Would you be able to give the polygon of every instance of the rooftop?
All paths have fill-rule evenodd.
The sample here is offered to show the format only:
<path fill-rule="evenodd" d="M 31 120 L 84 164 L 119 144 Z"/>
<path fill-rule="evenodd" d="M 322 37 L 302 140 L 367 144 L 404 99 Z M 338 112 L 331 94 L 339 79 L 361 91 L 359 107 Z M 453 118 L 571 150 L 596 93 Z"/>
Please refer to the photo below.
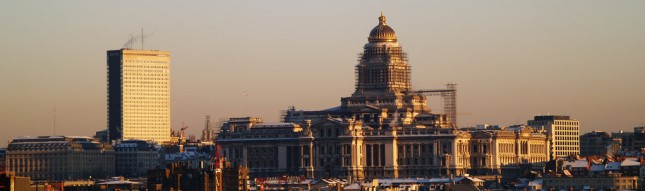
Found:
<path fill-rule="evenodd" d="M 545 121 L 560 120 L 571 120 L 570 117 L 571 116 L 559 115 L 542 115 L 538 116 L 534 116 L 534 120 L 538 121 L 542 121 L 547 120 Z"/>

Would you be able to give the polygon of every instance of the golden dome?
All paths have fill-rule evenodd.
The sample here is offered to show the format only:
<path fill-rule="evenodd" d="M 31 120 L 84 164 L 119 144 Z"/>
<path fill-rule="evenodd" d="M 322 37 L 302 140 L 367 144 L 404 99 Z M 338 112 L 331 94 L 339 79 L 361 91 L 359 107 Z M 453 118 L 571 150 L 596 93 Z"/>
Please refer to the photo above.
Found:
<path fill-rule="evenodd" d="M 379 18 L 379 25 L 378 25 L 372 29 L 368 38 L 369 43 L 378 42 L 397 42 L 397 39 L 395 31 L 390 27 L 386 24 L 386 18 L 381 12 L 381 16 Z"/>

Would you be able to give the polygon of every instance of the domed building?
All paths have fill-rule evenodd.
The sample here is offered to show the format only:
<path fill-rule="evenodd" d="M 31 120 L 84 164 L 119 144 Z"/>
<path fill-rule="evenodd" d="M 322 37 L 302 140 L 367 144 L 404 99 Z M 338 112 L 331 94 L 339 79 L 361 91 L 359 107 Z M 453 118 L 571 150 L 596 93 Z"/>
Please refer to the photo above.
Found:
<path fill-rule="evenodd" d="M 397 36 L 393 28 L 386 24 L 387 18 L 382 14 L 378 19 L 379 23 L 370 32 L 367 38 L 368 43 L 363 46 L 363 52 L 359 54 L 359 62 L 355 67 L 356 78 L 355 91 L 350 97 L 342 97 L 340 106 L 320 111 L 304 111 L 291 108 L 285 113 L 284 121 L 289 122 L 299 123 L 305 120 L 319 121 L 330 117 L 349 118 L 362 121 L 366 125 L 380 129 L 394 129 L 421 125 L 428 128 L 455 128 L 456 126 L 446 114 L 432 114 L 427 106 L 427 97 L 411 89 L 411 68 L 408 62 L 407 56 L 398 42 Z"/>
<path fill-rule="evenodd" d="M 405 53 L 399 43 L 394 29 L 387 24 L 385 15 L 378 18 L 379 23 L 371 30 L 355 68 L 356 72 L 355 92 L 348 97 L 341 98 L 340 106 L 318 111 L 296 110 L 293 106 L 284 112 L 283 123 L 269 124 L 258 118 L 232 118 L 223 124 L 217 140 L 227 161 L 235 165 L 243 165 L 249 168 L 251 177 L 268 177 L 301 176 L 309 178 L 349 178 L 360 180 L 376 178 L 436 177 L 461 176 L 470 173 L 500 174 L 502 168 L 510 168 L 517 169 L 517 166 L 501 165 L 501 160 L 496 159 L 499 144 L 496 131 L 474 133 L 457 129 L 445 114 L 433 114 L 427 106 L 426 96 L 412 89 L 410 82 L 410 67 Z M 516 132 L 504 131 L 504 145 L 510 149 L 516 143 L 525 143 L 528 148 L 536 148 L 534 144 L 548 144 L 546 136 L 526 130 Z M 528 151 L 522 155 L 506 153 L 506 158 L 520 159 L 534 155 Z M 541 161 L 541 159 L 527 159 L 527 161 Z M 472 155 L 476 158 L 471 160 L 471 151 L 477 152 Z M 548 155 L 539 155 L 546 159 Z"/>

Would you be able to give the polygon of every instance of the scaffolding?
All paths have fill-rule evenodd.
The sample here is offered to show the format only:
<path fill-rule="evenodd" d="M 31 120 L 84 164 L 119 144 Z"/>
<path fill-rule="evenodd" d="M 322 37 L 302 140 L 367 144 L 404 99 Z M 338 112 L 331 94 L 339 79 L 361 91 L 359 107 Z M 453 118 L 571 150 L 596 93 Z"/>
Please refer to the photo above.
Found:
<path fill-rule="evenodd" d="M 443 103 L 443 110 L 444 114 L 448 117 L 453 127 L 457 129 L 457 100 L 456 98 L 457 90 L 456 88 L 457 84 L 453 83 L 446 84 L 446 89 L 434 89 L 420 90 L 410 91 L 406 93 L 425 95 L 426 96 L 441 96 Z"/>
<path fill-rule="evenodd" d="M 355 77 L 356 75 L 355 86 L 357 91 L 362 91 L 368 89 L 373 89 L 388 90 L 393 89 L 406 91 L 410 89 L 410 67 L 407 63 L 407 56 L 405 52 L 403 52 L 401 47 L 365 47 L 364 52 L 359 54 L 359 63 L 355 68 Z"/>

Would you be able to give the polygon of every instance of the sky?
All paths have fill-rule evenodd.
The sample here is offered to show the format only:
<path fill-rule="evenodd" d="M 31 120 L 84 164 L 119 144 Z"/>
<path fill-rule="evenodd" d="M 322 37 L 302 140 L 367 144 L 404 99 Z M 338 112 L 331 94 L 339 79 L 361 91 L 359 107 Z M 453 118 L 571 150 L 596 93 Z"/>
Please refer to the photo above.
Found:
<path fill-rule="evenodd" d="M 630 0 L 620 1 L 520 1 L 512 0 L 490 1 L 256 1 L 21 1 L 0 0 L 0 147 L 5 147 L 11 139 L 23 136 L 53 135 L 73 135 L 91 136 L 107 126 L 106 50 L 121 49 L 131 34 L 138 35 L 142 29 L 150 36 L 145 39 L 145 49 L 167 50 L 171 52 L 171 120 L 173 129 L 179 129 L 182 123 L 190 127 L 186 133 L 200 136 L 206 114 L 217 120 L 232 117 L 254 116 L 263 118 L 265 122 L 277 122 L 281 111 L 291 106 L 306 110 L 324 109 L 340 105 L 340 97 L 349 96 L 354 90 L 354 66 L 371 29 L 378 24 L 378 17 L 381 11 L 387 16 L 387 23 L 396 31 L 399 42 L 407 53 L 412 70 L 412 86 L 416 89 L 439 89 L 449 82 L 458 84 L 458 120 L 461 127 L 483 124 L 503 125 L 524 124 L 535 115 L 554 114 L 569 115 L 581 122 L 581 132 L 630 130 L 645 124 L 645 1 Z M 441 98 L 429 97 L 432 112 L 441 113 Z"/>

